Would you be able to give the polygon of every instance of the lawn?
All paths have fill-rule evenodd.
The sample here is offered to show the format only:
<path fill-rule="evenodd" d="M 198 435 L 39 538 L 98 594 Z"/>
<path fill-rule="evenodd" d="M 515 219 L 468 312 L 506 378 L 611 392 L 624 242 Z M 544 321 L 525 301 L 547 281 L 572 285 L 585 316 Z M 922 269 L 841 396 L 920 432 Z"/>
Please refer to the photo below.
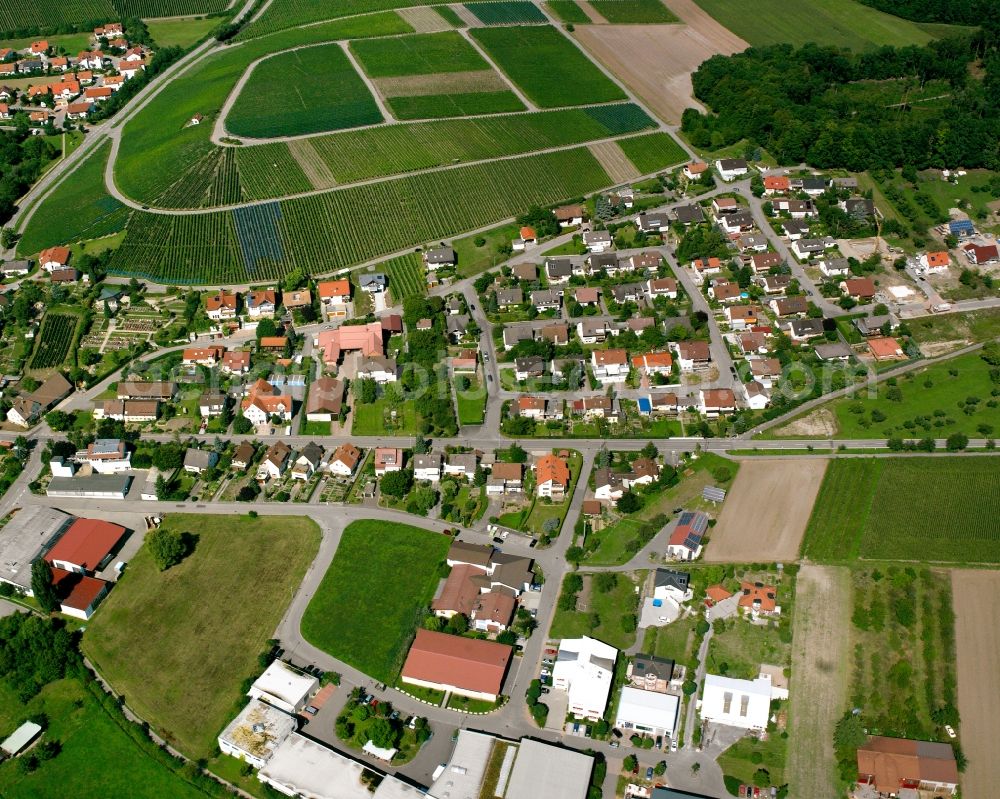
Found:
<path fill-rule="evenodd" d="M 438 584 L 441 567 L 450 544 L 448 537 L 413 526 L 382 521 L 365 520 L 353 522 L 345 528 L 335 556 L 302 619 L 302 634 L 313 644 L 380 681 L 393 683 L 400 670 L 421 612 L 429 605 Z"/>
<path fill-rule="evenodd" d="M 542 107 L 599 103 L 625 99 L 622 91 L 613 83 L 568 39 L 552 26 L 533 26 L 529 27 L 503 27 L 473 29 L 472 34 L 508 76 L 535 102 Z"/>
<path fill-rule="evenodd" d="M 715 469 L 724 468 L 728 469 L 732 479 L 738 471 L 739 463 L 710 453 L 703 453 L 698 459 L 690 462 L 680 474 L 680 483 L 647 496 L 645 506 L 635 513 L 626 516 L 597 532 L 591 532 L 587 538 L 596 540 L 596 545 L 584 546 L 588 551 L 586 562 L 593 565 L 619 565 L 625 563 L 637 553 L 649 538 L 649 531 L 644 529 L 648 522 L 660 514 L 669 515 L 674 508 L 683 507 L 688 510 L 703 509 L 707 504 L 701 497 L 701 491 L 708 485 L 718 484 L 712 473 Z"/>
<path fill-rule="evenodd" d="M 596 575 L 581 573 L 585 583 L 584 590 L 578 595 L 575 610 L 565 610 L 560 599 L 549 634 L 553 638 L 574 638 L 586 635 L 594 637 L 619 649 L 628 649 L 636 640 L 635 617 L 638 607 L 638 596 L 635 592 L 635 586 L 645 579 L 646 571 L 635 572 L 635 577 L 625 573 L 615 573 L 615 584 L 609 591 L 602 592 L 595 583 Z M 571 574 L 564 578 L 564 592 L 565 580 L 575 576 Z"/>
<path fill-rule="evenodd" d="M 695 655 L 695 645 L 696 637 L 695 628 L 700 616 L 694 614 L 682 618 L 666 626 L 660 627 L 650 627 L 646 629 L 643 641 L 642 652 L 654 656 L 673 660 L 679 664 L 688 664 Z"/>
<path fill-rule="evenodd" d="M 354 404 L 353 410 L 352 434 L 358 436 L 375 436 L 387 434 L 400 435 L 415 435 L 417 431 L 416 425 L 417 419 L 414 400 L 403 401 L 397 410 L 397 416 L 393 423 L 394 427 L 387 423 L 388 418 L 388 409 L 384 398 L 379 398 L 373 403 L 365 405 Z"/>
<path fill-rule="evenodd" d="M 917 318 L 906 321 L 911 331 L 913 339 L 922 345 L 927 344 L 949 342 L 957 349 L 970 341 L 983 342 L 1000 337 L 1000 309 L 985 309 Z"/>
<path fill-rule="evenodd" d="M 995 520 L 1000 517 L 1000 472 L 978 458 L 927 457 L 923 458 L 836 459 L 829 464 L 803 542 L 803 555 L 815 561 L 839 562 L 857 558 L 959 563 L 1000 563 L 1000 531 Z"/>
<path fill-rule="evenodd" d="M 190 18 L 151 20 L 147 21 L 147 27 L 154 42 L 161 48 L 175 46 L 186 48 L 198 42 L 220 24 L 221 19 L 213 17 L 188 17 Z"/>
<path fill-rule="evenodd" d="M 787 741 L 773 731 L 766 741 L 760 741 L 750 736 L 743 737 L 718 757 L 717 761 L 724 774 L 728 777 L 735 778 L 739 783 L 754 784 L 753 779 L 755 774 L 762 769 L 768 773 L 770 785 L 781 786 L 785 784 L 785 766 Z"/>
<path fill-rule="evenodd" d="M 518 235 L 519 226 L 515 223 L 499 226 L 475 235 L 463 237 L 453 241 L 452 246 L 456 253 L 459 274 L 463 277 L 469 277 L 494 267 L 498 261 L 506 261 L 510 256 L 499 253 L 497 247 L 508 244 Z M 482 239 L 482 245 L 477 244 Z"/>
<path fill-rule="evenodd" d="M 839 427 L 834 438 L 855 439 L 900 437 L 905 438 L 944 438 L 953 433 L 963 433 L 971 438 L 989 437 L 1000 431 L 1000 404 L 990 394 L 998 386 L 990 378 L 991 367 L 976 353 L 970 353 L 860 390 L 858 397 L 835 400 L 821 407 L 835 415 Z"/>
<path fill-rule="evenodd" d="M 0 764 L 0 796 L 23 799 L 40 799 L 69 794 L 78 799 L 100 799 L 117 796 L 141 799 L 159 799 L 166 796 L 184 799 L 207 796 L 166 764 L 179 765 L 178 761 L 168 761 L 150 753 L 155 746 L 138 725 L 130 724 L 100 703 L 92 690 L 101 691 L 95 686 L 88 688 L 80 680 L 66 678 L 46 685 L 40 693 L 24 705 L 4 686 L 0 686 L 0 737 L 6 737 L 27 717 L 43 713 L 47 716 L 49 725 L 40 740 L 58 741 L 61 748 L 59 754 L 30 774 L 22 774 L 15 759 Z"/>
<path fill-rule="evenodd" d="M 471 384 L 469 388 L 463 391 L 455 388 L 459 425 L 479 425 L 483 423 L 487 399 L 487 393 L 483 384 L 476 378 L 470 378 Z"/>
<path fill-rule="evenodd" d="M 144 547 L 130 562 L 127 571 L 90 624 L 82 642 L 84 651 L 115 689 L 126 695 L 129 705 L 180 751 L 193 757 L 210 757 L 218 734 L 235 712 L 241 682 L 259 671 L 257 656 L 265 649 L 306 570 L 318 550 L 320 536 L 318 526 L 308 518 L 287 516 L 252 519 L 245 516 L 168 514 L 163 526 L 199 536 L 194 551 L 180 565 L 159 573 Z"/>
<path fill-rule="evenodd" d="M 739 679 L 754 679 L 759 675 L 761 663 L 766 663 L 786 667 L 790 666 L 791 656 L 791 635 L 786 642 L 782 641 L 777 628 L 752 625 L 742 618 L 723 621 L 723 632 L 716 632 L 710 641 L 706 664 L 707 672 Z M 780 603 L 787 623 L 786 602 L 783 596 Z"/>
<path fill-rule="evenodd" d="M 383 118 L 372 95 L 339 44 L 328 44 L 279 54 L 257 64 L 226 119 L 226 129 L 235 136 L 272 137 L 306 134 L 329 130 L 337 130 L 382 122 Z"/>
<path fill-rule="evenodd" d="M 684 162 L 687 158 L 686 154 L 680 146 L 668 133 L 658 132 L 640 136 L 617 140 L 619 145 L 625 154 L 641 174 L 649 174 L 668 166 Z"/>
<path fill-rule="evenodd" d="M 679 22 L 678 18 L 668 10 L 661 0 L 592 0 L 592 6 L 611 24 L 633 24 L 674 23 Z"/>
<path fill-rule="evenodd" d="M 58 191 L 52 193 L 38 205 L 31 217 L 17 246 L 19 256 L 30 256 L 50 246 L 103 237 L 124 229 L 130 210 L 108 194 L 104 184 L 104 171 L 110 151 L 110 144 L 102 144 L 93 152 L 63 180 Z"/>
<path fill-rule="evenodd" d="M 366 73 L 373 78 L 484 70 L 491 69 L 489 65 L 468 41 L 455 31 L 445 31 L 437 33 L 419 34 L 383 39 L 360 40 L 350 43 L 351 50 Z"/>
<path fill-rule="evenodd" d="M 758 0 L 751 5 L 730 0 L 696 0 L 698 5 L 723 25 L 754 46 L 788 43 L 799 45 L 809 42 L 866 51 L 885 45 L 900 46 L 925 44 L 934 38 L 914 23 L 876 10 L 852 0 L 807 0 L 792 4 L 779 0 Z"/>

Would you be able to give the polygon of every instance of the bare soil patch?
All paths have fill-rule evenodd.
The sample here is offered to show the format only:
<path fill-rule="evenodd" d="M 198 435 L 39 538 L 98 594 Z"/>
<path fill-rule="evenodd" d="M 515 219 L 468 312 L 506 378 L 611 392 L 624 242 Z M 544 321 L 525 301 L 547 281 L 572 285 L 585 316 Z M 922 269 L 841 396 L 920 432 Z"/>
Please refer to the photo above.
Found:
<path fill-rule="evenodd" d="M 802 538 L 826 469 L 827 461 L 823 459 L 769 460 L 755 458 L 742 461 L 737 478 L 726 499 L 706 550 L 706 561 L 721 562 L 793 561 L 797 559 Z"/>
<path fill-rule="evenodd" d="M 1000 738 L 1000 660 L 1000 626 L 996 623 L 1000 615 L 1000 571 L 954 570 L 952 574 L 953 605 L 956 619 L 956 642 L 959 710 L 961 719 L 961 743 L 969 765 L 962 776 L 962 795 L 971 799 L 983 799 L 994 795 L 1000 779 L 1000 759 L 996 755 L 997 742 Z"/>
<path fill-rule="evenodd" d="M 852 612 L 850 575 L 846 568 L 806 565 L 801 568 L 797 577 L 792 652 L 791 700 L 789 708 L 789 746 L 786 773 L 791 796 L 823 798 L 835 796 L 836 766 L 832 745 L 834 726 L 846 705 L 847 690 L 850 616 Z"/>
<path fill-rule="evenodd" d="M 602 16 L 597 11 L 587 0 L 577 0 L 579 6 L 590 19 L 593 24 L 599 24 L 603 25 L 607 24 L 607 20 Z"/>
<path fill-rule="evenodd" d="M 501 91 L 509 89 L 508 85 L 496 71 L 488 69 L 476 71 L 405 76 L 377 79 L 373 81 L 382 95 L 388 97 L 421 96 Z"/>
<path fill-rule="evenodd" d="M 920 345 L 919 350 L 924 357 L 930 358 L 940 356 L 968 345 L 971 341 L 968 339 L 956 339 L 956 340 L 928 343 Z"/>
<path fill-rule="evenodd" d="M 605 170 L 613 183 L 624 183 L 639 177 L 639 172 L 625 154 L 617 143 L 613 142 L 603 142 L 589 145 L 589 149 Z"/>
<path fill-rule="evenodd" d="M 450 25 L 431 7 L 405 8 L 399 9 L 397 13 L 414 28 L 415 33 L 431 33 L 451 29 Z"/>
<path fill-rule="evenodd" d="M 714 20 L 691 0 L 667 0 L 666 5 L 685 24 L 653 25 L 597 25 L 576 27 L 574 34 L 579 42 L 594 56 L 613 72 L 655 112 L 669 123 L 678 124 L 686 107 L 703 108 L 693 97 L 691 75 L 703 61 L 716 54 L 732 54 L 748 48 L 747 43 Z"/>
<path fill-rule="evenodd" d="M 315 149 L 309 139 L 293 139 L 287 143 L 292 156 L 299 165 L 315 189 L 328 189 L 337 185 L 337 181 Z"/>
<path fill-rule="evenodd" d="M 827 408 L 820 408 L 798 419 L 794 420 L 774 431 L 775 436 L 800 437 L 832 437 L 838 432 L 839 426 L 836 418 L 832 411 Z"/>
<path fill-rule="evenodd" d="M 477 17 L 463 4 L 453 4 L 449 6 L 468 27 L 479 27 L 483 26 L 483 22 Z"/>

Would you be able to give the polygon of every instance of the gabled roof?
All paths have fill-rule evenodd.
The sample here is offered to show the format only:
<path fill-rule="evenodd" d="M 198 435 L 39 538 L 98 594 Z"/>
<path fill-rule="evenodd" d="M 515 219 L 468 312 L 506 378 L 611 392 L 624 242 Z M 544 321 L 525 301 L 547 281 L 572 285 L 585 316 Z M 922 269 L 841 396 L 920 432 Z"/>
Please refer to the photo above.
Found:
<path fill-rule="evenodd" d="M 466 638 L 419 628 L 402 670 L 402 677 L 432 683 L 452 685 L 470 692 L 499 695 L 513 650 L 508 646 L 488 641 Z"/>
<path fill-rule="evenodd" d="M 680 514 L 677 525 L 670 538 L 669 546 L 682 546 L 693 551 L 697 550 L 708 527 L 708 517 L 704 513 L 685 511 Z"/>
<path fill-rule="evenodd" d="M 45 560 L 49 562 L 58 561 L 73 564 L 87 571 L 93 571 L 119 543 L 127 530 L 119 525 L 96 519 L 76 519 L 66 530 L 56 543 L 45 555 Z"/>
<path fill-rule="evenodd" d="M 546 454 L 540 458 L 536 464 L 536 472 L 537 484 L 542 484 L 550 481 L 564 487 L 568 487 L 570 479 L 570 470 L 565 460 L 553 454 Z"/>

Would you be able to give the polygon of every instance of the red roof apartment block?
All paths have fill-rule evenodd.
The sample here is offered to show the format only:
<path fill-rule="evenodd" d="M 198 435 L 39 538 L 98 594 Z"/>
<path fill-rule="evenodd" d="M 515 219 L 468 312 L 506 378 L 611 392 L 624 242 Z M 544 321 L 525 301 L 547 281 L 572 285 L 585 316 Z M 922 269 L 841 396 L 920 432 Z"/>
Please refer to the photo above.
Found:
<path fill-rule="evenodd" d="M 406 683 L 450 691 L 471 697 L 494 700 L 499 696 L 512 653 L 511 647 L 493 642 L 456 636 L 422 629 L 418 629 L 402 671 L 402 680 Z"/>
<path fill-rule="evenodd" d="M 91 519 L 77 519 L 67 529 L 52 548 L 45 555 L 45 560 L 55 567 L 78 573 L 94 572 L 100 565 L 118 546 L 127 531 L 124 527 L 101 520 Z"/>

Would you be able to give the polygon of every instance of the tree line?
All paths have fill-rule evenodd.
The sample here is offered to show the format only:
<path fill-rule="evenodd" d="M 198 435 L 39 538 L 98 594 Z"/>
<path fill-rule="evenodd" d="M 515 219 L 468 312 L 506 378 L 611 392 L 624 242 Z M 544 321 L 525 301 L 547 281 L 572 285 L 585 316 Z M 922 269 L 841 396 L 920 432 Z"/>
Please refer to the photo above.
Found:
<path fill-rule="evenodd" d="M 691 108 L 684 112 L 682 129 L 695 146 L 715 149 L 746 140 L 748 150 L 763 146 L 781 163 L 806 163 L 821 168 L 841 167 L 856 171 L 912 165 L 917 168 L 976 167 L 1000 169 L 1000 30 L 980 30 L 972 35 L 901 48 L 885 47 L 861 54 L 809 43 L 795 50 L 790 44 L 750 49 L 732 56 L 714 56 L 703 63 L 693 76 L 694 93 L 711 111 L 703 114 Z M 922 103 L 920 96 L 929 81 L 939 82 L 942 88 Z M 887 101 L 894 84 L 899 96 Z"/>

